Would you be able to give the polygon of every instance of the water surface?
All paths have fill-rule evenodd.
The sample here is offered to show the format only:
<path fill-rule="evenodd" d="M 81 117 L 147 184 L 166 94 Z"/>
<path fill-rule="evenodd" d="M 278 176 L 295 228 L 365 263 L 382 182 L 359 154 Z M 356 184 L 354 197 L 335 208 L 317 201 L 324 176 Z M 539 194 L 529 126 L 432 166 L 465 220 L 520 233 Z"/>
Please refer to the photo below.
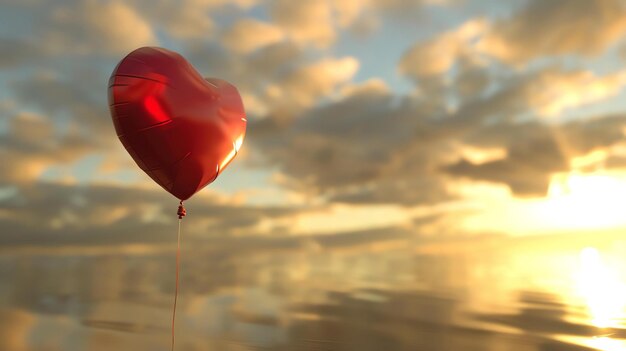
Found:
<path fill-rule="evenodd" d="M 304 242 L 291 245 L 267 245 L 257 250 L 218 250 L 200 245 L 184 244 L 177 323 L 177 350 L 360 350 L 514 350 L 626 350 L 626 242 L 619 233 L 599 235 L 586 233 L 524 238 L 486 237 L 448 241 L 388 240 L 360 243 Z M 169 350 L 171 307 L 174 288 L 174 252 L 170 248 L 134 250 L 89 250 L 74 248 L 61 250 L 7 249 L 0 256 L 0 350 L 18 351 L 131 350 Z"/>

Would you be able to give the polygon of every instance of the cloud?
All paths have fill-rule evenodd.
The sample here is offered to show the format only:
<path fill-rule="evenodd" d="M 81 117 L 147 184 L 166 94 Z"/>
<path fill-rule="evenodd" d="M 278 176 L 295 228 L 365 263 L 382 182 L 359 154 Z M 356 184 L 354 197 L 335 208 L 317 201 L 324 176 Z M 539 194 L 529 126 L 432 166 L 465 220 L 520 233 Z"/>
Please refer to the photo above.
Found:
<path fill-rule="evenodd" d="M 154 1 L 136 0 L 127 2 L 119 1 L 85 0 L 65 0 L 60 2 L 37 4 L 24 2 L 13 5 L 9 8 L 15 12 L 15 16 L 31 18 L 34 23 L 19 39 L 5 39 L 7 44 L 14 44 L 0 63 L 0 67 L 14 61 L 16 57 L 34 59 L 45 62 L 47 57 L 63 57 L 70 55 L 97 57 L 118 57 L 142 46 L 159 46 L 161 42 L 156 33 L 181 42 L 207 40 L 215 35 L 216 26 L 212 18 L 232 8 L 242 12 L 256 3 L 252 0 L 227 1 L 215 0 L 191 0 L 175 1 L 158 0 Z M 37 11 L 32 10 L 36 4 Z"/>
<path fill-rule="evenodd" d="M 447 187 L 461 177 L 508 185 L 515 196 L 545 196 L 552 174 L 571 170 L 570 160 L 598 148 L 608 147 L 621 140 L 624 121 L 619 117 L 605 116 L 584 119 L 576 122 L 546 123 L 535 117 L 560 113 L 568 108 L 597 101 L 616 93 L 622 84 L 622 72 L 599 77 L 585 70 L 563 70 L 556 66 L 516 75 L 493 76 L 486 68 L 469 63 L 460 70 L 452 82 L 463 83 L 440 87 L 444 92 L 457 94 L 459 105 L 451 109 L 428 93 L 402 97 L 391 92 L 380 81 L 372 80 L 360 85 L 351 85 L 342 89 L 342 97 L 330 103 L 315 107 L 303 113 L 286 125 L 263 121 L 251 125 L 250 140 L 271 165 L 277 165 L 285 177 L 280 185 L 321 196 L 331 202 L 368 203 L 394 203 L 408 205 L 431 204 L 449 201 L 457 196 Z M 458 149 L 458 144 L 483 149 L 498 149 L 500 156 L 483 160 L 479 163 L 464 158 L 463 148 Z M 488 88 L 496 84 L 499 88 L 490 92 Z"/>
<path fill-rule="evenodd" d="M 618 94 L 626 83 L 626 71 L 619 71 L 603 76 L 597 76 L 588 70 L 567 70 L 554 66 L 531 72 L 525 76 L 517 74 L 518 82 L 500 90 L 502 92 L 508 92 L 501 108 L 510 115 L 514 115 L 518 111 L 526 110 L 542 117 L 555 117 L 562 116 L 567 110 L 596 103 Z M 508 111 L 504 107 L 508 104 Z"/>
<path fill-rule="evenodd" d="M 269 0 L 269 10 L 272 20 L 285 31 L 290 39 L 302 45 L 311 46 L 318 49 L 324 49 L 335 43 L 340 30 L 349 29 L 353 32 L 365 34 L 370 32 L 379 27 L 382 16 L 390 16 L 393 21 L 401 17 L 407 18 L 420 12 L 423 7 L 428 5 L 443 6 L 450 5 L 445 1 L 427 1 L 419 0 L 415 1 L 387 0 L 345 0 L 339 1 L 317 0 L 308 0 L 295 2 L 287 0 Z"/>
<path fill-rule="evenodd" d="M 107 109 L 106 101 L 101 97 L 99 102 L 96 96 L 106 88 L 94 89 L 88 86 L 95 82 L 80 83 L 72 80 L 63 81 L 56 77 L 43 76 L 27 80 L 22 80 L 13 84 L 19 106 L 29 106 L 29 111 L 34 109 L 38 113 L 15 112 L 16 116 L 11 119 L 12 124 L 6 134 L 0 136 L 0 143 L 5 146 L 0 152 L 6 160 L 12 161 L 0 166 L 0 179 L 22 183 L 35 181 L 48 170 L 55 171 L 48 174 L 59 179 L 73 180 L 86 178 L 80 169 L 74 167 L 78 162 L 91 156 L 101 160 L 104 164 L 108 164 L 108 173 L 102 172 L 94 173 L 100 178 L 111 176 L 123 171 L 139 174 L 134 164 L 130 161 L 116 137 Z M 32 133 L 47 133 L 45 137 L 32 138 L 22 134 L 16 134 L 15 130 L 28 115 L 36 117 L 29 127 Z M 113 161 L 116 167 L 110 168 Z M 102 83 L 96 80 L 95 84 Z"/>
<path fill-rule="evenodd" d="M 607 149 L 625 139 L 622 129 L 626 124 L 626 115 L 612 115 L 571 122 L 551 126 L 536 122 L 519 123 L 505 122 L 478 129 L 464 140 L 472 145 L 483 147 L 506 147 L 506 157 L 476 164 L 464 158 L 441 169 L 446 173 L 471 179 L 501 183 L 508 185 L 514 195 L 542 197 L 547 194 L 551 176 L 559 172 L 569 172 L 572 167 L 571 161 L 574 157 L 584 155 L 596 149 Z"/>
<path fill-rule="evenodd" d="M 329 1 L 321 0 L 305 0 L 296 2 L 288 0 L 274 0 L 270 2 L 270 13 L 275 23 L 283 28 L 288 32 L 290 37 L 297 42 L 310 44 L 321 48 L 326 47 L 333 43 L 336 37 L 333 21 L 332 8 Z"/>
<path fill-rule="evenodd" d="M 8 130 L 5 134 L 0 134 L 0 155 L 4 161 L 0 165 L 0 183 L 5 182 L 25 184 L 36 180 L 49 166 L 70 163 L 91 152 L 95 151 L 95 146 L 90 140 L 75 134 L 69 133 L 59 137 L 55 132 L 51 121 L 42 116 L 25 113 L 21 113 L 11 118 Z"/>
<path fill-rule="evenodd" d="M 139 12 L 141 12 L 154 29 L 160 30 L 171 38 L 177 41 L 201 42 L 214 37 L 220 28 L 215 22 L 214 18 L 218 18 L 230 10 L 239 11 L 243 11 L 255 5 L 257 1 L 253 0 L 238 0 L 234 1 L 220 0 L 184 0 L 178 1 L 156 0 L 135 0 L 131 2 L 133 7 Z"/>
<path fill-rule="evenodd" d="M 157 40 L 152 28 L 145 18 L 135 9 L 122 2 L 102 2 L 95 0 L 89 0 L 76 3 L 67 3 L 50 10 L 48 22 L 43 29 L 44 43 L 49 46 L 51 51 L 57 51 L 61 49 L 63 54 L 67 54 L 67 48 L 78 54 L 91 54 L 95 53 L 107 55 L 116 54 L 124 54 L 138 47 L 157 44 Z"/>
<path fill-rule="evenodd" d="M 617 95 L 626 83 L 626 70 L 613 73 L 603 77 L 597 77 L 593 72 L 577 70 L 578 71 L 560 72 L 547 72 L 543 75 L 529 87 L 529 97 L 528 102 L 530 106 L 537 113 L 543 116 L 560 116 L 564 110 L 598 102 L 613 96 Z"/>
<path fill-rule="evenodd" d="M 359 67 L 358 59 L 350 56 L 335 58 L 331 57 L 317 58 L 308 57 L 302 48 L 289 41 L 283 41 L 278 43 L 267 45 L 245 55 L 233 54 L 213 45 L 192 48 L 190 52 L 190 60 L 196 64 L 201 72 L 209 76 L 219 76 L 237 85 L 246 102 L 250 102 L 255 117 L 263 117 L 284 120 L 289 120 L 302 111 L 333 95 L 352 80 Z"/>
<path fill-rule="evenodd" d="M 486 59 L 476 48 L 472 41 L 486 32 L 487 24 L 483 21 L 468 21 L 457 29 L 439 35 L 426 42 L 416 44 L 404 54 L 398 64 L 399 71 L 415 81 L 417 89 L 425 96 L 430 95 L 435 99 L 439 96 L 451 95 L 462 101 L 482 94 L 491 84 L 494 79 L 494 72 L 490 72 Z M 548 66 L 541 69 L 520 74 L 514 73 L 511 78 L 519 80 L 527 76 L 533 76 L 532 80 L 527 80 L 522 91 L 518 91 L 519 98 L 523 99 L 537 114 L 549 117 L 558 116 L 568 109 L 598 102 L 618 94 L 626 82 L 626 71 L 618 71 L 600 77 L 590 70 L 572 69 L 565 71 L 557 66 Z M 506 90 L 509 86 L 505 86 L 502 90 Z"/>
<path fill-rule="evenodd" d="M 619 142 L 623 142 L 625 137 L 624 132 L 626 125 L 626 116 L 622 113 L 613 115 L 591 118 L 583 120 L 573 121 L 564 126 L 562 133 L 567 136 L 568 142 L 568 149 L 572 150 L 572 153 L 581 154 L 587 153 L 599 148 L 605 148 L 617 145 Z M 564 137 L 558 136 L 562 139 Z"/>
<path fill-rule="evenodd" d="M 531 0 L 528 5 L 508 18 L 497 21 L 478 45 L 479 49 L 488 53 L 506 62 L 514 64 L 523 64 L 535 58 L 570 54 L 588 56 L 600 54 L 607 48 L 612 45 L 626 33 L 626 6 L 623 1 L 615 0 L 587 1 L 583 0 L 565 0 L 553 1 Z"/>
<path fill-rule="evenodd" d="M 285 33 L 278 27 L 272 24 L 252 19 L 243 19 L 238 21 L 230 28 L 227 31 L 222 38 L 223 45 L 238 53 L 248 53 L 265 46 L 276 43 L 284 39 Z"/>
<path fill-rule="evenodd" d="M 22 40 L 14 38 L 0 38 L 0 52 L 4 53 L 0 57 L 0 69 L 4 69 L 11 68 L 23 65 L 27 63 L 30 63 L 35 60 L 40 53 L 40 49 L 36 45 L 36 44 L 28 40 Z"/>
<path fill-rule="evenodd" d="M 614 0 L 606 0 L 591 2 L 582 0 L 568 1 L 546 1 L 533 0 L 510 16 L 499 20 L 480 17 L 468 19 L 456 28 L 437 34 L 425 41 L 417 42 L 404 53 L 398 65 L 399 72 L 416 81 L 422 82 L 442 77 L 464 61 L 480 66 L 486 66 L 493 60 L 516 66 L 523 66 L 535 59 L 556 56 L 575 55 L 583 58 L 601 54 L 612 45 L 618 43 L 626 32 L 626 5 L 622 2 Z"/>
<path fill-rule="evenodd" d="M 364 82 L 357 84 L 352 84 L 344 86 L 340 91 L 340 95 L 345 98 L 353 95 L 370 94 L 387 94 L 391 93 L 391 90 L 383 80 L 376 78 L 371 78 Z"/>
<path fill-rule="evenodd" d="M 0 225 L 6 230 L 0 240 L 1 247 L 70 250 L 77 247 L 90 248 L 94 253 L 99 248 L 131 247 L 140 244 L 145 250 L 171 248 L 175 240 L 177 200 L 155 186 L 148 188 L 99 184 L 86 186 L 39 182 L 32 182 L 27 185 L 19 186 L 12 196 L 0 197 Z M 317 248 L 336 248 L 396 240 L 404 240 L 413 236 L 415 232 L 409 228 L 393 226 L 342 231 L 341 235 L 310 231 L 305 234 L 294 234 L 289 226 L 297 216 L 317 213 L 321 209 L 314 207 L 250 206 L 230 203 L 209 193 L 194 197 L 186 203 L 188 214 L 183 223 L 185 241 L 199 248 L 222 252 L 238 252 L 283 249 L 290 250 L 313 246 Z M 284 223 L 287 227 L 275 226 L 268 231 L 262 228 L 266 222 Z"/>
<path fill-rule="evenodd" d="M 155 185 L 147 189 L 139 187 L 97 184 L 86 186 L 36 182 L 31 182 L 22 186 L 18 186 L 14 195 L 0 199 L 0 223 L 6 230 L 0 241 L 5 245 L 28 245 L 32 246 L 69 245 L 116 245 L 134 243 L 156 243 L 171 242 L 177 205 L 177 201 Z M 185 232 L 190 240 L 205 240 L 228 237 L 242 232 L 249 236 L 259 231 L 256 226 L 265 219 L 287 216 L 298 210 L 278 207 L 253 207 L 225 203 L 215 196 L 205 194 L 195 197 L 187 203 L 188 218 L 195 217 L 194 226 Z"/>
<path fill-rule="evenodd" d="M 37 145 L 37 150 L 13 146 L 11 150 L 6 152 L 6 157 L 16 162 L 15 166 L 2 171 L 6 180 L 17 181 L 21 172 L 28 176 L 21 177 L 22 181 L 35 181 L 45 170 L 59 166 L 70 166 L 80 158 L 91 155 L 103 158 L 108 169 L 112 160 L 124 167 L 112 170 L 119 173 L 125 169 L 138 173 L 128 162 L 121 162 L 124 156 L 115 138 L 103 96 L 107 72 L 77 59 L 71 70 L 56 66 L 53 60 L 49 70 L 34 71 L 7 83 L 19 106 L 26 106 L 42 115 L 44 119 L 53 122 L 58 131 L 49 138 L 56 139 L 65 134 L 74 136 L 63 141 L 63 146 Z M 339 91 L 353 76 L 358 68 L 358 61 L 351 57 L 314 59 L 304 55 L 301 48 L 288 41 L 266 45 L 246 54 L 234 54 L 223 49 L 213 43 L 194 46 L 195 51 L 189 51 L 191 60 L 198 64 L 200 71 L 209 76 L 219 76 L 235 82 L 240 89 L 247 101 L 258 101 L 257 113 L 272 118 L 289 118 L 323 98 Z M 105 179 L 107 174 L 99 174 L 98 179 Z M 115 61 L 106 60 L 112 67 Z M 110 129 L 111 135 L 104 132 Z M 71 154 L 70 149 L 78 152 Z"/>
<path fill-rule="evenodd" d="M 0 179 L 23 182 L 34 181 L 46 171 L 51 170 L 48 174 L 60 179 L 75 180 L 77 176 L 85 180 L 84 170 L 76 168 L 77 162 L 91 156 L 93 160 L 99 159 L 108 164 L 108 173 L 94 173 L 101 179 L 124 171 L 139 174 L 117 140 L 111 121 L 106 100 L 106 74 L 91 65 L 80 60 L 74 61 L 70 58 L 71 70 L 61 69 L 36 71 L 32 73 L 28 72 L 6 82 L 7 90 L 13 94 L 15 103 L 7 113 L 7 133 L 0 135 L 0 142 L 6 146 L 1 153 L 8 159 L 12 160 L 13 164 L 1 166 Z M 32 138 L 14 131 L 27 120 L 39 121 L 28 128 L 33 132 L 38 131 L 47 133 L 45 137 Z M 118 166 L 114 169 L 110 167 L 113 161 Z"/>
<path fill-rule="evenodd" d="M 18 67 L 24 70 L 57 68 L 59 60 L 72 61 L 91 60 L 92 66 L 98 65 L 105 57 L 118 57 L 140 46 L 158 45 L 159 41 L 153 28 L 139 11 L 128 4 L 118 1 L 80 0 L 65 0 L 45 3 L 35 3 L 26 1 L 8 5 L 2 8 L 10 18 L 22 20 L 8 25 L 13 25 L 15 33 L 4 33 L 0 39 L 0 47 L 4 53 L 0 63 L 0 68 L 13 68 Z"/>
<path fill-rule="evenodd" d="M 598 149 L 607 150 L 623 140 L 621 116 L 586 117 L 573 123 L 561 119 L 578 107 L 599 104 L 621 93 L 626 77 L 623 71 L 594 71 L 584 67 L 586 55 L 599 55 L 622 37 L 623 7 L 607 1 L 570 3 L 532 1 L 506 18 L 459 17 L 460 25 L 411 46 L 399 59 L 397 70 L 415 83 L 415 90 L 406 95 L 397 92 L 396 80 L 360 69 L 360 59 L 332 46 L 363 21 L 393 26 L 403 13 L 413 16 L 427 6 L 449 6 L 452 2 L 379 0 L 231 2 L 224 0 L 151 1 L 111 2 L 88 0 L 57 2 L 32 13 L 37 23 L 29 34 L 0 38 L 0 48 L 12 49 L 0 59 L 0 67 L 13 69 L 5 83 L 9 98 L 16 101 L 0 130 L 0 156 L 6 161 L 0 168 L 1 200 L 17 191 L 24 202 L 15 207 L 2 202 L 0 221 L 19 233 L 6 241 L 27 243 L 41 239 L 38 233 L 53 233 L 43 243 L 84 243 L 164 241 L 171 237 L 159 219 L 169 215 L 163 206 L 170 198 L 144 190 L 97 183 L 115 172 L 138 172 L 115 138 L 106 105 L 106 78 L 121 55 L 138 46 L 162 43 L 176 47 L 205 75 L 224 78 L 234 83 L 241 92 L 250 118 L 246 149 L 250 157 L 241 160 L 244 173 L 252 168 L 276 175 L 276 186 L 330 207 L 337 202 L 357 204 L 399 204 L 405 206 L 427 206 L 458 200 L 454 185 L 466 180 L 508 185 L 514 196 L 542 196 L 553 173 L 572 170 L 572 159 Z M 231 203 L 220 210 L 214 197 L 201 201 L 196 236 L 222 228 L 226 237 L 291 233 L 289 212 L 285 208 L 255 207 Z M 81 186 L 41 183 L 41 175 L 52 169 L 73 167 L 88 155 L 105 160 Z M 42 221 L 33 224 L 23 212 L 32 206 Z M 570 55 L 582 56 L 561 65 L 551 56 Z M 489 155 L 472 158 L 468 150 Z M 619 164 L 614 154 L 606 167 Z M 144 235 L 140 228 L 148 228 L 155 236 Z M 579 14 L 589 12 L 589 22 Z M 119 228 L 112 236 L 108 228 Z M 60 204 L 46 209 L 46 203 Z"/>
<path fill-rule="evenodd" d="M 135 6 L 139 9 L 143 9 L 147 14 L 147 17 L 153 27 L 160 28 L 172 37 L 178 39 L 199 39 L 211 37 L 215 29 L 215 24 L 210 14 L 213 4 L 209 1 L 183 1 L 179 2 L 163 1 L 151 1 L 149 2 L 141 1 Z"/>
<path fill-rule="evenodd" d="M 433 162 L 444 148 L 436 142 L 428 145 L 428 149 L 422 148 L 416 137 L 416 129 L 419 124 L 418 113 L 408 100 L 395 97 L 383 89 L 354 88 L 349 96 L 334 103 L 316 108 L 299 117 L 287 128 L 264 121 L 251 125 L 251 142 L 259 145 L 261 154 L 272 164 L 278 165 L 287 176 L 286 186 L 293 186 L 301 191 L 326 194 L 330 201 L 353 202 L 397 202 L 405 204 L 412 204 L 442 200 L 447 196 L 441 180 L 432 171 Z"/>
<path fill-rule="evenodd" d="M 335 235 L 323 235 L 314 237 L 309 239 L 314 241 L 323 248 L 328 248 L 351 247 L 361 245 L 370 245 L 373 243 L 377 243 L 398 240 L 405 240 L 414 236 L 415 232 L 408 228 L 390 226 L 380 228 L 359 230 Z"/>
<path fill-rule="evenodd" d="M 515 196 L 545 196 L 552 174 L 570 171 L 572 158 L 583 155 L 597 148 L 607 148 L 623 139 L 622 129 L 626 120 L 620 115 L 601 116 L 574 121 L 546 124 L 532 117 L 560 115 L 566 109 L 597 101 L 617 93 L 623 84 L 623 73 L 619 72 L 602 77 L 597 77 L 588 71 L 574 70 L 563 71 L 555 67 L 551 67 L 516 77 L 490 96 L 484 97 L 480 95 L 467 97 L 452 115 L 439 121 L 432 126 L 429 138 L 452 138 L 466 144 L 486 148 L 504 148 L 507 156 L 478 164 L 462 158 L 441 168 L 445 173 L 472 179 L 507 184 Z"/>
<path fill-rule="evenodd" d="M 538 124 L 515 127 L 516 133 L 510 136 L 515 139 L 508 141 L 509 145 L 506 158 L 475 164 L 463 159 L 454 164 L 446 166 L 443 170 L 448 174 L 466 177 L 477 180 L 483 180 L 507 184 L 513 193 L 519 196 L 546 196 L 552 173 L 568 170 L 568 158 L 560 148 L 558 143 L 550 133 L 549 128 Z M 504 126 L 499 126 L 500 131 Z"/>
<path fill-rule="evenodd" d="M 352 80 L 359 67 L 359 61 L 352 56 L 338 57 L 317 57 L 308 55 L 302 47 L 287 40 L 264 46 L 246 54 L 230 52 L 216 45 L 209 45 L 190 47 L 188 51 L 190 60 L 206 76 L 219 76 L 235 84 L 245 100 L 252 103 L 253 108 L 250 112 L 259 117 L 288 120 L 304 110 L 333 95 Z"/>
<path fill-rule="evenodd" d="M 269 86 L 266 92 L 268 97 L 276 104 L 282 104 L 290 106 L 305 107 L 312 106 L 318 99 L 331 93 L 341 84 L 349 82 L 356 73 L 359 67 L 359 63 L 357 59 L 353 57 L 344 57 L 342 58 L 332 59 L 328 58 L 306 65 L 300 66 L 282 79 L 278 80 L 275 84 Z"/>
<path fill-rule="evenodd" d="M 336 21 L 338 26 L 343 28 L 348 27 L 358 20 L 362 13 L 368 5 L 368 1 L 358 0 L 344 0 L 340 1 L 329 2 L 333 7 L 333 11 L 336 16 Z"/>
<path fill-rule="evenodd" d="M 341 30 L 349 30 L 353 33 L 362 34 L 368 34 L 379 28 L 383 18 L 393 21 L 400 19 L 414 21 L 416 15 L 420 15 L 425 6 L 449 6 L 454 4 L 458 1 L 418 0 L 343 0 L 339 1 L 317 0 L 308 0 L 295 2 L 287 0 L 268 0 L 269 12 L 273 21 L 287 32 L 290 38 L 301 45 L 310 46 L 319 49 L 327 48 L 335 43 Z"/>
<path fill-rule="evenodd" d="M 470 20 L 462 25 L 458 28 L 438 35 L 431 39 L 424 42 L 420 42 L 411 47 L 402 57 L 399 62 L 398 67 L 400 73 L 417 80 L 434 76 L 441 75 L 449 70 L 461 56 L 473 55 L 469 42 L 473 39 L 482 34 L 487 28 L 487 24 L 482 20 Z"/>

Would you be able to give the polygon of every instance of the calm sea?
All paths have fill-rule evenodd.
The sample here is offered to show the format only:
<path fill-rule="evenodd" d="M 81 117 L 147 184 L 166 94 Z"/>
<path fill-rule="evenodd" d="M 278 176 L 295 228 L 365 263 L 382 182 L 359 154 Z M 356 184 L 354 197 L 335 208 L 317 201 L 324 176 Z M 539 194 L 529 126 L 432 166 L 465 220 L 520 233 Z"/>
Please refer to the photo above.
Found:
<path fill-rule="evenodd" d="M 360 351 L 409 350 L 443 351 L 498 350 L 626 350 L 626 239 L 626 234 L 571 233 L 562 235 L 517 238 L 487 237 L 442 241 L 391 238 L 374 242 L 340 243 L 307 241 L 293 245 L 267 245 L 258 249 L 217 249 L 184 242 L 177 320 L 176 350 L 287 350 L 356 350 Z M 94 250 L 77 248 L 47 249 L 21 248 L 0 253 L 0 350 L 12 351 L 99 350 L 114 351 L 169 350 L 174 281 L 174 251 L 169 247 L 159 249 L 137 247 L 123 250 L 112 248 Z"/>

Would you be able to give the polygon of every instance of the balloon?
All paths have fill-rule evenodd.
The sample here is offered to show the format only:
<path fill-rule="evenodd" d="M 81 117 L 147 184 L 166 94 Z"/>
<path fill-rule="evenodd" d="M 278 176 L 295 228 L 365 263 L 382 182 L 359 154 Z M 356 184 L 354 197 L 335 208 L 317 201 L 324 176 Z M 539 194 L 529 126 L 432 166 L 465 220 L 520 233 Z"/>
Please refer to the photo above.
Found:
<path fill-rule="evenodd" d="M 108 96 L 110 111 L 117 134 L 122 144 L 140 168 L 162 187 L 182 201 L 187 199 L 217 178 L 237 154 L 243 142 L 247 122 L 241 97 L 234 86 L 220 79 L 210 78 L 204 79 L 179 53 L 156 47 L 142 47 L 132 52 L 122 59 L 112 73 L 109 81 Z"/>

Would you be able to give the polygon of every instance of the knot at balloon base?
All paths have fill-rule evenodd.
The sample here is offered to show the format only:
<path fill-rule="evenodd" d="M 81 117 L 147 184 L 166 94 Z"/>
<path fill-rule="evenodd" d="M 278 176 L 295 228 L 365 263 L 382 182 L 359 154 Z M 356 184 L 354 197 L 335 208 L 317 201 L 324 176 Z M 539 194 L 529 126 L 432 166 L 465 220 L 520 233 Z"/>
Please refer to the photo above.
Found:
<path fill-rule="evenodd" d="M 182 219 L 185 215 L 186 217 L 186 210 L 183 205 L 183 201 L 181 200 L 178 207 L 177 214 L 179 219 Z"/>

